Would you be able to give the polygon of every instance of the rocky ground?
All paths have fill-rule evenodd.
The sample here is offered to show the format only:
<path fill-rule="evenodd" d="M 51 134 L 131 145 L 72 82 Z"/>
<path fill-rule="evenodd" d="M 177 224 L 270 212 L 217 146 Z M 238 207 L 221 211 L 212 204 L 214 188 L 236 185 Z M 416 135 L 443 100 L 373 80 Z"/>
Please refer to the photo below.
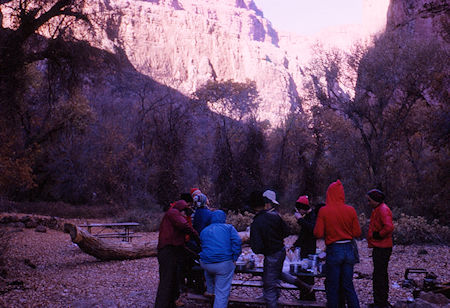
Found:
<path fill-rule="evenodd" d="M 78 246 L 72 243 L 68 234 L 47 228 L 45 232 L 38 232 L 33 228 L 7 227 L 1 225 L 2 230 L 6 230 L 10 238 L 8 247 L 5 251 L 5 267 L 7 274 L 6 279 L 0 279 L 0 307 L 153 307 L 158 285 L 158 263 L 155 257 L 126 261 L 99 261 L 81 251 Z M 449 246 L 395 246 L 390 265 L 390 302 L 394 303 L 412 298 L 411 290 L 400 287 L 407 267 L 422 268 L 435 273 L 441 281 L 450 282 L 449 260 L 450 250 Z M 372 301 L 371 294 L 371 263 L 370 252 L 365 241 L 359 241 L 361 263 L 356 265 L 354 282 L 363 308 Z M 142 233 L 143 237 L 135 239 L 135 242 L 157 240 L 157 233 Z M 423 276 L 417 275 L 417 282 L 423 281 Z M 324 281 L 318 281 L 319 286 Z M 258 295 L 252 292 L 252 296 Z"/>

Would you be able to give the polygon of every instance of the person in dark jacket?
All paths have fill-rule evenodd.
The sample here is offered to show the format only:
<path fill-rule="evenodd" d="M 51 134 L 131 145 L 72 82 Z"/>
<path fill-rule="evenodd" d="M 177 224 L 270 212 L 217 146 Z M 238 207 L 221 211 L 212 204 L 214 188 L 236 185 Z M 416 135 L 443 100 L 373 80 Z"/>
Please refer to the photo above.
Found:
<path fill-rule="evenodd" d="M 175 302 L 179 296 L 179 284 L 177 274 L 177 265 L 179 261 L 184 255 L 185 239 L 185 235 L 188 234 L 196 241 L 200 243 L 199 235 L 188 222 L 186 219 L 187 213 L 190 209 L 184 200 L 177 200 L 167 211 L 163 217 L 160 225 L 157 249 L 158 251 L 157 255 L 159 266 L 159 273 L 160 279 L 155 304 L 155 308 L 171 308 L 176 307 Z"/>
<path fill-rule="evenodd" d="M 385 197 L 384 193 L 376 189 L 372 189 L 367 193 L 368 203 L 373 209 L 371 214 L 367 240 L 369 248 L 373 248 L 372 254 L 373 264 L 373 293 L 374 303 L 373 307 L 380 308 L 389 307 L 388 298 L 389 290 L 388 265 L 392 251 L 393 244 L 392 235 L 394 228 L 392 217 L 392 213 L 388 206 L 384 202 Z"/>
<path fill-rule="evenodd" d="M 275 192 L 269 190 L 263 193 L 257 191 L 253 192 L 250 197 L 250 206 L 257 212 L 250 227 L 250 244 L 251 248 L 254 253 L 264 255 L 263 275 L 263 296 L 268 308 L 276 308 L 279 295 L 278 283 L 282 277 L 282 268 L 286 253 L 284 245 L 284 238 L 289 235 L 289 231 L 287 225 L 278 213 L 275 208 L 277 204 Z"/>
<path fill-rule="evenodd" d="M 339 179 L 328 187 L 326 199 L 326 205 L 319 210 L 313 235 L 317 238 L 325 238 L 326 250 L 326 279 L 325 283 L 327 302 L 327 307 L 335 308 L 339 307 L 340 302 L 345 301 L 350 308 L 360 308 L 359 301 L 353 283 L 353 269 L 357 259 L 352 242 L 352 239 L 361 235 L 361 231 L 356 212 L 354 208 L 345 204 L 345 195 L 343 186 Z M 339 294 L 343 290 L 344 294 L 344 298 L 340 298 Z"/>
<path fill-rule="evenodd" d="M 297 221 L 301 228 L 300 232 L 296 241 L 294 244 L 294 247 L 300 247 L 300 258 L 307 258 L 309 254 L 316 254 L 316 239 L 313 233 L 316 221 L 316 214 L 310 206 L 308 196 L 304 195 L 298 198 L 295 205 L 296 211 L 294 215 Z M 300 300 L 315 300 L 315 293 L 310 293 L 300 292 Z M 310 285 L 314 285 L 314 277 L 302 277 L 301 280 Z"/>
<path fill-rule="evenodd" d="M 228 298 L 230 293 L 232 281 L 234 275 L 235 263 L 242 251 L 241 247 L 242 243 L 241 239 L 236 229 L 231 225 L 226 223 L 226 213 L 220 210 L 215 210 L 211 215 L 210 225 L 204 228 L 200 235 L 202 250 L 200 253 L 200 262 L 201 266 L 205 271 L 205 276 L 207 288 L 205 295 L 210 296 L 215 296 L 213 308 L 226 308 L 228 303 Z"/>

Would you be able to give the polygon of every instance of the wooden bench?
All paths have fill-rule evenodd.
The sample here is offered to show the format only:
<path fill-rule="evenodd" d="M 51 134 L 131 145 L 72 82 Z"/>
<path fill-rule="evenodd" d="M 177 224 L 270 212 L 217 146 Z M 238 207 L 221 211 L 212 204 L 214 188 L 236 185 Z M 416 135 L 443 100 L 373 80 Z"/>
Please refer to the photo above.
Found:
<path fill-rule="evenodd" d="M 139 226 L 139 223 L 133 222 L 124 222 L 122 223 L 89 223 L 78 225 L 81 227 L 87 228 L 87 231 L 93 235 L 100 238 L 119 238 L 127 242 L 131 242 L 133 238 L 137 237 L 141 237 L 143 235 L 138 235 L 129 229 L 133 227 Z M 107 233 L 102 232 L 106 229 L 120 229 L 120 231 Z M 97 228 L 95 232 L 93 232 L 93 228 Z"/>
<path fill-rule="evenodd" d="M 291 307 L 316 307 L 321 308 L 326 307 L 326 303 L 322 302 L 313 301 L 291 300 L 279 299 L 278 303 L 280 306 Z M 265 305 L 264 299 L 259 297 L 243 297 L 229 296 L 229 304 L 239 304 L 260 305 Z M 187 299 L 192 301 L 201 302 L 208 302 L 212 303 L 213 301 L 212 299 L 199 294 L 187 293 Z"/>
<path fill-rule="evenodd" d="M 262 280 L 233 280 L 232 282 L 232 286 L 241 287 L 261 287 L 262 289 L 263 284 Z M 285 282 L 281 282 L 278 286 L 279 288 L 287 290 L 298 290 L 298 287 L 294 285 Z M 321 287 L 314 287 L 312 292 L 325 292 L 325 288 Z"/>

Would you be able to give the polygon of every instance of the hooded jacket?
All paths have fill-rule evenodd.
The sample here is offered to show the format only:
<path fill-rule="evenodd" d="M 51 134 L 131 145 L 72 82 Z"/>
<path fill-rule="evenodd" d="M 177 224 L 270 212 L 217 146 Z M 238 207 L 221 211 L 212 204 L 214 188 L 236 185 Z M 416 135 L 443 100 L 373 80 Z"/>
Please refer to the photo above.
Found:
<path fill-rule="evenodd" d="M 241 253 L 241 249 L 242 241 L 236 229 L 231 225 L 225 223 L 226 219 L 226 214 L 220 210 L 216 210 L 211 213 L 211 224 L 203 229 L 200 235 L 202 251 L 200 253 L 200 260 L 207 264 L 228 261 L 236 261 Z"/>
<path fill-rule="evenodd" d="M 361 231 L 356 212 L 354 208 L 345 204 L 345 195 L 343 186 L 339 179 L 328 187 L 326 199 L 326 205 L 320 209 L 318 215 L 314 231 L 314 236 L 317 238 L 325 238 L 326 246 L 340 240 L 350 240 L 361 235 Z"/>
<path fill-rule="evenodd" d="M 384 203 L 382 203 L 373 209 L 371 214 L 369 227 L 367 241 L 368 239 L 368 246 L 371 248 L 375 247 L 382 248 L 389 248 L 393 246 L 392 234 L 394 229 L 394 226 L 392 220 L 392 213 L 388 206 Z M 373 238 L 373 232 L 378 232 L 382 238 L 378 240 Z"/>
<path fill-rule="evenodd" d="M 185 235 L 187 234 L 191 235 L 194 240 L 198 242 L 199 238 L 198 234 L 188 222 L 181 212 L 188 207 L 187 203 L 183 200 L 178 200 L 165 214 L 162 220 L 160 225 L 159 232 L 158 244 L 157 249 L 159 250 L 163 248 L 168 245 L 177 246 L 185 246 Z"/>

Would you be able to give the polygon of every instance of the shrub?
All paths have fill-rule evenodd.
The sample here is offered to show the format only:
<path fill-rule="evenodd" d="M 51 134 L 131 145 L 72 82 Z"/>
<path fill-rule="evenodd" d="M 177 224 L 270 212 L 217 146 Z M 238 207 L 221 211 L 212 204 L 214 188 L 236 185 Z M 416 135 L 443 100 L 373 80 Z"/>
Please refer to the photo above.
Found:
<path fill-rule="evenodd" d="M 297 220 L 293 214 L 281 214 L 281 216 L 288 226 L 291 234 L 295 234 L 298 235 L 300 231 L 300 226 L 297 222 Z"/>
<path fill-rule="evenodd" d="M 251 224 L 255 215 L 246 211 L 242 214 L 243 213 L 236 213 L 229 211 L 227 215 L 227 223 L 231 224 L 235 227 L 237 231 L 245 231 Z M 288 226 L 291 233 L 296 235 L 301 230 L 294 216 L 290 214 L 281 214 L 281 216 Z"/>
<path fill-rule="evenodd" d="M 437 218 L 430 223 L 423 217 L 419 216 L 417 217 L 409 216 L 405 214 L 401 214 L 399 219 L 394 223 L 395 227 L 394 234 L 394 240 L 396 244 L 416 244 L 420 243 L 431 244 L 450 244 L 450 228 L 439 224 Z"/>
<path fill-rule="evenodd" d="M 370 220 L 368 219 L 364 213 L 362 213 L 358 216 L 358 220 L 361 228 L 362 233 L 361 234 L 361 238 L 367 238 L 368 228 L 369 230 L 369 224 Z"/>
<path fill-rule="evenodd" d="M 146 232 L 153 232 L 158 231 L 160 223 L 164 214 L 164 212 L 152 210 L 145 210 L 141 208 L 135 208 L 123 212 L 120 216 L 115 219 L 118 222 L 124 222 L 126 221 L 139 223 L 140 225 L 137 229 L 137 231 Z"/>
<path fill-rule="evenodd" d="M 246 231 L 247 227 L 249 227 L 251 224 L 255 215 L 246 211 L 242 214 L 243 213 L 237 213 L 230 211 L 227 214 L 227 223 L 228 223 L 234 226 L 238 232 L 241 231 Z"/>

